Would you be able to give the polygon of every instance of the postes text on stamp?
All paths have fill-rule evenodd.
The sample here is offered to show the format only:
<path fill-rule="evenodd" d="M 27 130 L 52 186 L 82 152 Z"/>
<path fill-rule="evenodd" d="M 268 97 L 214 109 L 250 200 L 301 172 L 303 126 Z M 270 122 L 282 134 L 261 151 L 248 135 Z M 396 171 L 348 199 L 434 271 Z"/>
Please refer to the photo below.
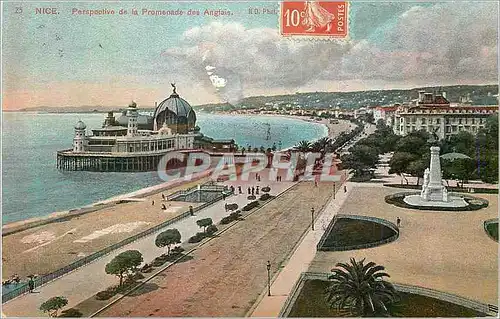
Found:
<path fill-rule="evenodd" d="M 348 1 L 294 1 L 292 2 L 282 2 L 280 13 L 280 33 L 284 36 L 298 36 L 343 38 L 347 37 L 348 31 Z"/>

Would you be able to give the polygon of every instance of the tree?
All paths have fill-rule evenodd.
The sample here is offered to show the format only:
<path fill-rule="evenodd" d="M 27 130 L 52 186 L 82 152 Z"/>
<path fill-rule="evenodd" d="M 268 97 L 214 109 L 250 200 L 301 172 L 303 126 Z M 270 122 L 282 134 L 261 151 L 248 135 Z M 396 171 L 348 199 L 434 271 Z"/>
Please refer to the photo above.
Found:
<path fill-rule="evenodd" d="M 406 136 L 400 138 L 395 147 L 395 152 L 405 152 L 413 154 L 417 154 L 419 155 L 429 151 L 429 146 L 428 142 L 430 135 L 426 132 L 417 131 L 411 133 Z"/>
<path fill-rule="evenodd" d="M 425 169 L 429 167 L 430 161 L 430 155 L 427 153 L 421 155 L 423 156 L 419 158 L 410 162 L 405 171 L 413 176 L 417 177 L 417 181 L 416 184 L 419 185 L 419 181 L 424 175 Z"/>
<path fill-rule="evenodd" d="M 53 297 L 49 299 L 40 305 L 39 309 L 43 311 L 44 313 L 46 312 L 51 317 L 56 317 L 59 310 L 64 307 L 68 304 L 68 302 L 67 298 L 60 296 L 56 296 L 58 297 Z"/>
<path fill-rule="evenodd" d="M 213 222 L 211 218 L 206 218 L 198 220 L 197 219 L 196 223 L 200 228 L 203 227 L 203 232 L 206 232 L 206 227 L 207 227 L 213 224 Z"/>
<path fill-rule="evenodd" d="M 211 236 L 216 232 L 218 231 L 218 228 L 214 225 L 212 224 L 208 226 L 206 230 L 206 233 Z"/>
<path fill-rule="evenodd" d="M 451 136 L 448 141 L 446 141 L 441 145 L 442 153 L 446 154 L 447 153 L 455 152 L 464 154 L 474 158 L 475 152 L 475 139 L 474 135 L 466 131 L 461 131 L 456 134 Z"/>
<path fill-rule="evenodd" d="M 176 229 L 167 229 L 167 230 L 161 233 L 156 237 L 155 241 L 155 245 L 158 247 L 167 247 L 167 255 L 171 255 L 170 254 L 171 245 L 181 243 L 181 236 L 180 232 Z"/>
<path fill-rule="evenodd" d="M 480 167 L 479 170 L 478 174 L 482 181 L 486 182 L 487 183 L 494 183 L 498 182 L 498 178 L 499 174 L 498 169 L 499 165 L 498 158 L 498 154 L 491 154 L 486 162 L 486 164 Z"/>
<path fill-rule="evenodd" d="M 498 154 L 498 138 L 499 130 L 498 123 L 499 121 L 498 114 L 494 114 L 496 115 L 491 116 L 486 119 L 485 127 L 482 131 L 482 133 L 486 135 L 488 144 L 490 149 L 496 150 Z"/>
<path fill-rule="evenodd" d="M 365 120 L 367 123 L 374 124 L 375 122 L 374 116 L 373 113 L 367 113 L 365 116 Z"/>
<path fill-rule="evenodd" d="M 305 153 L 309 152 L 311 149 L 311 143 L 307 141 L 303 140 L 304 141 L 300 141 L 294 148 L 298 151 L 304 153 Z"/>
<path fill-rule="evenodd" d="M 376 149 L 372 147 L 365 145 L 356 145 L 349 149 L 350 153 L 345 155 L 341 157 L 341 167 L 344 169 L 353 169 L 355 172 L 354 176 L 360 176 L 364 174 L 368 169 L 375 167 L 378 161 L 378 153 Z"/>
<path fill-rule="evenodd" d="M 379 131 L 383 130 L 387 128 L 386 122 L 382 119 L 379 119 L 376 124 L 376 130 Z"/>
<path fill-rule="evenodd" d="M 415 155 L 407 152 L 395 152 L 389 163 L 390 167 L 389 171 L 389 175 L 395 173 L 400 175 L 402 179 L 401 182 L 405 180 L 408 185 L 408 182 L 403 173 L 407 172 L 408 171 L 408 167 L 410 163 L 418 159 L 418 156 Z"/>
<path fill-rule="evenodd" d="M 135 273 L 138 267 L 143 261 L 142 255 L 139 251 L 135 250 L 130 250 L 123 252 L 118 255 L 105 266 L 105 272 L 108 274 L 112 274 L 118 276 L 120 279 L 120 287 L 123 282 L 123 276 L 126 274 Z"/>
<path fill-rule="evenodd" d="M 477 174 L 482 181 L 489 183 L 494 183 L 498 181 L 498 156 L 499 152 L 498 147 L 498 114 L 496 114 L 487 118 L 485 126 L 476 136 L 477 139 L 475 144 L 477 152 L 476 158 L 478 169 Z"/>
<path fill-rule="evenodd" d="M 330 146 L 331 142 L 332 142 L 330 138 L 326 137 L 323 137 L 312 144 L 311 147 L 312 151 L 316 152 L 320 152 L 323 154 L 325 153 L 327 148 Z"/>
<path fill-rule="evenodd" d="M 370 168 L 375 167 L 378 161 L 378 153 L 376 148 L 370 146 L 364 145 L 354 145 L 349 151 L 352 155 L 365 165 Z"/>
<path fill-rule="evenodd" d="M 470 179 L 470 177 L 476 169 L 474 160 L 466 158 L 459 158 L 461 159 L 447 160 L 442 161 L 443 174 L 444 174 L 446 178 L 456 179 L 461 180 L 462 187 L 464 182 Z"/>
<path fill-rule="evenodd" d="M 350 264 L 341 263 L 337 263 L 328 279 L 332 281 L 331 285 L 327 289 L 327 299 L 331 306 L 339 309 L 343 309 L 347 308 L 353 316 L 372 316 L 377 317 L 390 315 L 388 307 L 397 300 L 398 296 L 396 291 L 392 284 L 384 280 L 383 277 L 391 277 L 386 273 L 382 271 L 386 268 L 371 262 L 364 264 L 364 259 L 358 262 L 354 258 L 350 258 Z"/>

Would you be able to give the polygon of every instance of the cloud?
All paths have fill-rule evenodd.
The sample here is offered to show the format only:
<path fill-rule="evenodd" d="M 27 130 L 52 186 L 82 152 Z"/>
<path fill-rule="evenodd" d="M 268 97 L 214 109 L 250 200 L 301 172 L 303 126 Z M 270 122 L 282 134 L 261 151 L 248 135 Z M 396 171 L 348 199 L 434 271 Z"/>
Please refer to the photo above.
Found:
<path fill-rule="evenodd" d="M 345 58 L 343 62 L 343 71 L 346 76 L 370 79 L 409 81 L 431 78 L 444 81 L 455 80 L 482 80 L 486 82 L 496 81 L 498 76 L 497 69 L 497 36 L 498 4 L 493 2 L 487 3 L 459 3 L 450 2 L 429 6 L 414 6 L 399 16 L 395 23 L 392 23 L 391 28 L 385 28 L 379 39 L 361 40 Z"/>
<path fill-rule="evenodd" d="M 315 42 L 305 41 L 295 41 L 281 37 L 275 29 L 262 28 L 252 29 L 245 29 L 241 24 L 233 23 L 222 24 L 215 22 L 205 26 L 193 28 L 185 32 L 182 40 L 183 46 L 169 49 L 164 55 L 172 67 L 177 71 L 188 69 L 190 74 L 206 77 L 204 74 L 209 66 L 211 72 L 216 72 L 218 77 L 226 80 L 226 84 L 221 93 L 233 96 L 243 96 L 242 92 L 236 92 L 231 90 L 242 91 L 246 88 L 269 87 L 275 87 L 296 88 L 313 80 L 326 68 L 333 63 L 338 62 L 349 49 L 350 45 L 348 41 Z"/>
<path fill-rule="evenodd" d="M 496 3 L 449 2 L 429 5 L 421 5 L 395 10 L 399 14 L 383 21 L 372 32 L 354 40 L 321 42 L 292 40 L 281 37 L 276 29 L 264 28 L 248 29 L 237 23 L 213 23 L 187 30 L 182 37 L 181 46 L 168 49 L 164 55 L 171 71 L 187 74 L 194 80 L 206 79 L 206 86 L 214 85 L 208 76 L 206 67 L 211 66 L 217 78 L 224 79 L 225 87 L 218 86 L 220 94 L 227 94 L 237 98 L 244 95 L 244 91 L 261 88 L 298 89 L 316 81 L 368 81 L 417 83 L 427 79 L 449 83 L 455 81 L 481 80 L 488 82 L 497 80 L 497 18 L 498 7 Z M 362 20 L 351 20 L 351 24 L 364 24 Z M 365 25 L 364 29 L 370 29 L 370 25 Z"/>

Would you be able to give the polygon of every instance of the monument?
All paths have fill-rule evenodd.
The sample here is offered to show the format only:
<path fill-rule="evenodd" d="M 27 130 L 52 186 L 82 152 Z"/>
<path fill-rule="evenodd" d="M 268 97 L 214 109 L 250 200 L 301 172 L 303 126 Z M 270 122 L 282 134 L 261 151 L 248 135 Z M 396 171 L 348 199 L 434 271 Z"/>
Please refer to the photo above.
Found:
<path fill-rule="evenodd" d="M 404 197 L 404 201 L 408 204 L 415 206 L 454 207 L 464 207 L 468 205 L 466 201 L 461 196 L 449 195 L 446 188 L 443 184 L 439 153 L 441 149 L 437 146 L 433 146 L 429 148 L 431 153 L 430 163 L 430 167 L 425 170 L 424 175 L 424 180 L 420 194 L 410 195 Z"/>
<path fill-rule="evenodd" d="M 421 198 L 426 201 L 448 202 L 448 196 L 446 188 L 442 182 L 442 178 L 439 153 L 440 148 L 436 146 L 432 146 L 430 149 L 431 152 L 430 167 L 425 170 L 424 175 L 424 182 L 422 188 L 421 194 Z"/>

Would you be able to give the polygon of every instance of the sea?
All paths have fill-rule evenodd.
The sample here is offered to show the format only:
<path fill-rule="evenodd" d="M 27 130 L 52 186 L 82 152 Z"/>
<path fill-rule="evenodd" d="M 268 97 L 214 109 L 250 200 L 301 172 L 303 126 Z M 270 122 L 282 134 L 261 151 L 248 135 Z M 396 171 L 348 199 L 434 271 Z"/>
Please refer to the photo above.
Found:
<path fill-rule="evenodd" d="M 101 113 L 67 114 L 16 112 L 3 112 L 2 126 L 2 224 L 38 217 L 42 217 L 51 213 L 80 207 L 118 195 L 127 193 L 162 183 L 156 172 L 132 173 L 107 172 L 61 171 L 56 168 L 56 151 L 71 148 L 74 134 L 74 125 L 79 119 L 86 123 L 88 132 L 93 128 L 101 127 L 106 115 Z M 234 139 L 240 147 L 272 147 L 273 144 L 282 149 L 296 145 L 300 140 L 314 140 L 328 135 L 328 130 L 324 125 L 291 118 L 267 116 L 213 114 L 197 112 L 197 124 L 204 135 L 218 139 Z M 268 140 L 268 127 L 270 135 Z"/>

